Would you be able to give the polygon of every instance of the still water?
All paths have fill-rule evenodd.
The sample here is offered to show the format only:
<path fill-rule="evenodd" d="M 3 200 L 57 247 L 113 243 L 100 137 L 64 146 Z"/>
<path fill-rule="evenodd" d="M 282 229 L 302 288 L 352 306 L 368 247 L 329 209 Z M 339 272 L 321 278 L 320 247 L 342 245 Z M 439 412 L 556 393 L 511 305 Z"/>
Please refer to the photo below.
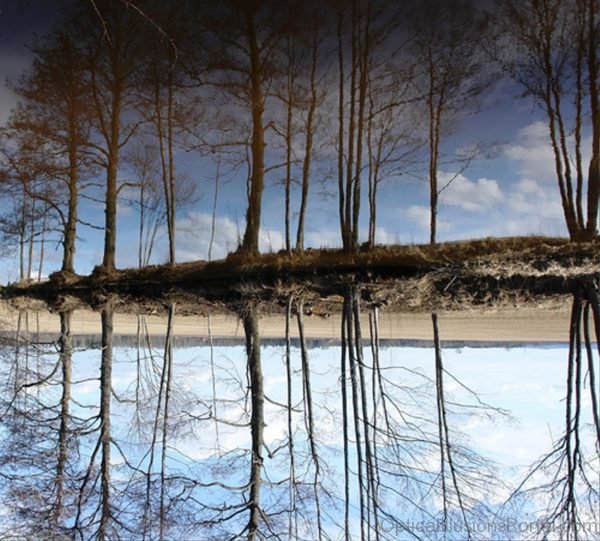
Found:
<path fill-rule="evenodd" d="M 106 306 L 101 312 L 69 311 L 53 314 L 5 308 L 1 348 L 0 539 L 136 539 L 210 540 L 235 539 L 457 539 L 600 539 L 599 517 L 600 433 L 597 390 L 599 364 L 593 303 L 579 297 L 562 317 L 526 314 L 391 314 L 364 306 L 351 291 L 328 318 L 310 316 L 300 301 L 292 299 L 277 317 L 252 302 L 236 307 L 236 315 L 179 316 L 173 304 L 161 316 L 123 315 Z"/>

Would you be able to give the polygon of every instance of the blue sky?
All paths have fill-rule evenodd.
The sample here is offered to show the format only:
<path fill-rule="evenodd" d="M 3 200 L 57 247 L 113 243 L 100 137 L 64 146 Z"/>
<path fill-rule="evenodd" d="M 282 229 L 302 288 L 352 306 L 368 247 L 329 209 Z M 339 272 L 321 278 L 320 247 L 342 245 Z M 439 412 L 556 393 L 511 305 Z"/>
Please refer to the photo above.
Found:
<path fill-rule="evenodd" d="M 443 353 L 447 373 L 445 390 L 448 403 L 450 430 L 453 446 L 464 445 L 494 463 L 497 483 L 493 484 L 488 503 L 500 506 L 525 476 L 533 463 L 549 451 L 564 430 L 565 362 L 568 355 L 568 345 L 541 346 L 531 344 L 517 348 L 447 348 Z M 250 430 L 224 423 L 219 425 L 218 440 L 212 420 L 205 414 L 212 401 L 212 383 L 209 365 L 211 353 L 207 346 L 189 347 L 174 350 L 174 394 L 172 399 L 171 424 L 180 426 L 188 411 L 205 419 L 195 428 L 170 436 L 171 467 L 188 472 L 204 471 L 204 483 L 213 478 L 214 472 L 201 470 L 203 466 L 251 445 Z M 322 482 L 337 494 L 342 464 L 341 452 L 339 375 L 340 347 L 310 348 L 309 357 L 313 370 L 311 383 L 315 402 L 314 421 L 318 427 L 318 446 L 323 471 Z M 382 347 L 380 359 L 390 396 L 402 406 L 401 411 L 390 410 L 392 417 L 417 414 L 423 417 L 413 420 L 427 433 L 429 420 L 435 420 L 434 365 L 432 348 L 416 347 Z M 265 392 L 271 401 L 265 403 L 265 446 L 276 454 L 265 459 L 266 476 L 272 481 L 284 476 L 286 451 L 279 446 L 287 433 L 287 418 L 280 404 L 286 403 L 284 352 L 283 347 L 265 346 L 261 349 Z M 215 347 L 213 352 L 219 417 L 233 423 L 243 422 L 247 417 L 243 401 L 246 377 L 246 353 L 243 345 Z M 130 460 L 146 450 L 149 440 L 149 425 L 136 426 L 131 405 L 115 403 L 113 413 L 113 436 L 122 443 Z M 97 377 L 101 353 L 95 349 L 75 353 L 74 378 L 80 382 L 74 386 L 73 393 L 78 403 L 97 406 L 99 394 Z M 115 392 L 122 396 L 133 393 L 137 376 L 135 348 L 115 347 L 113 381 Z M 302 393 L 299 350 L 293 347 L 294 394 L 297 401 Z M 293 420 L 296 451 L 305 443 L 305 427 L 302 415 L 297 411 Z M 479 400 L 508 412 L 509 416 L 483 415 L 477 401 L 464 387 L 478 393 Z M 508 519 L 533 520 L 515 510 L 499 508 L 494 523 Z M 438 457 L 414 455 L 412 459 L 436 470 Z M 219 480 L 226 483 L 247 473 L 242 466 L 239 471 L 221 472 Z M 391 511 L 401 511 L 403 518 L 411 517 L 412 506 L 394 507 L 393 501 L 382 500 Z M 204 489 L 197 494 L 201 500 L 212 497 L 220 503 L 223 494 Z M 585 422 L 589 421 L 590 401 L 586 392 L 582 400 Z M 584 429 L 582 443 L 592 453 L 593 438 Z M 297 475 L 310 476 L 309 466 L 297 464 Z M 500 533 L 495 535 L 481 535 L 485 539 L 504 539 Z M 370 351 L 365 347 L 365 363 L 370 364 Z M 268 501 L 270 490 L 265 488 L 262 496 Z M 531 502 L 544 506 L 545 497 Z M 122 458 L 116 452 L 113 459 L 118 465 Z M 463 409 L 455 404 L 471 405 L 472 409 Z M 155 353 L 159 359 L 163 349 L 157 347 Z M 331 508 L 326 515 L 336 515 Z"/>
<path fill-rule="evenodd" d="M 491 158 L 480 159 L 455 180 L 442 195 L 439 210 L 439 240 L 515 235 L 566 235 L 553 168 L 553 160 L 544 122 L 530 101 L 519 98 L 519 89 L 507 82 L 500 82 L 482 101 L 479 113 L 467 117 L 448 141 L 445 150 L 449 156 L 463 146 L 477 143 L 486 145 L 493 150 Z M 419 243 L 428 241 L 428 187 L 425 179 L 404 176 L 392 179 L 382 187 L 379 198 L 379 225 L 377 240 L 381 243 Z M 199 183 L 198 201 L 180 210 L 177 219 L 177 258 L 181 260 L 206 259 L 210 232 L 214 163 L 201 159 L 192 152 L 181 152 L 177 168 Z M 50 4 L 32 0 L 20 2 L 2 2 L 0 17 L 0 79 L 14 79 L 28 64 L 30 58 L 23 44 L 30 40 L 32 32 L 42 30 L 52 18 Z M 312 184 L 307 218 L 306 245 L 314 247 L 340 245 L 335 179 L 321 184 Z M 245 189 L 243 181 L 237 178 L 221 185 L 217 215 L 217 229 L 213 257 L 221 257 L 236 246 L 238 235 L 244 231 Z M 271 178 L 263 195 L 262 250 L 279 250 L 283 245 L 283 189 Z M 137 265 L 137 212 L 122 201 L 120 205 L 117 247 L 117 267 Z M 80 226 L 75 269 L 80 273 L 87 273 L 101 261 L 102 237 L 101 232 Z M 100 204 L 82 200 L 81 213 L 86 221 L 102 226 L 104 210 Z M 59 243 L 47 244 L 44 275 L 59 268 L 61 256 Z M 0 88 L 0 123 L 5 121 L 15 100 L 10 90 L 3 84 Z M 167 260 L 166 232 L 161 230 L 152 262 L 161 263 Z M 13 257 L 4 261 L 0 281 L 16 279 L 17 270 Z M 455 176 L 457 166 L 447 165 L 440 170 L 440 182 Z M 366 238 L 367 226 L 366 201 L 363 201 L 361 237 Z M 124 179 L 130 173 L 122 171 Z"/>

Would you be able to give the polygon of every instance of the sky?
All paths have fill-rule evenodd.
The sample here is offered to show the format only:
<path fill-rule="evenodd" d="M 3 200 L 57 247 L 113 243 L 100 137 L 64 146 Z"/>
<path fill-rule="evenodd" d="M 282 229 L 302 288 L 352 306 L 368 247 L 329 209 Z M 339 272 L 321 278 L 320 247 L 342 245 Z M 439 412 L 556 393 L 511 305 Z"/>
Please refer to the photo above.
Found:
<path fill-rule="evenodd" d="M 445 386 L 452 443 L 463 445 L 484 458 L 486 467 L 493 464 L 496 482 L 488 504 L 500 506 L 525 477 L 533 464 L 550 451 L 564 430 L 565 362 L 569 354 L 567 344 L 548 346 L 529 344 L 522 347 L 444 348 Z M 246 358 L 244 345 L 229 346 L 176 348 L 174 352 L 174 384 L 172 424 L 190 411 L 206 421 L 192 437 L 186 431 L 170 440 L 172 455 L 178 457 L 171 467 L 184 469 L 188 462 L 201 463 L 251 445 L 250 429 L 234 425 L 246 416 L 243 400 Z M 391 417 L 417 414 L 423 417 L 413 420 L 427 432 L 427 419 L 435 419 L 434 394 L 434 351 L 424 347 L 381 347 L 380 361 L 388 386 L 388 397 L 402 406 L 398 412 L 390 408 Z M 312 370 L 311 385 L 315 403 L 314 422 L 319 427 L 318 448 L 323 470 L 324 485 L 343 477 L 341 448 L 339 376 L 340 346 L 312 348 L 308 352 Z M 269 399 L 265 404 L 265 444 L 267 449 L 281 451 L 280 443 L 287 437 L 287 419 L 281 406 L 287 402 L 284 346 L 262 346 L 261 351 L 265 393 Z M 74 395 L 78 403 L 97 407 L 99 396 L 97 376 L 100 365 L 99 349 L 79 350 L 74 356 Z M 133 348 L 114 347 L 113 389 L 121 397 L 134 392 L 137 375 L 137 351 Z M 131 404 L 124 402 L 113 406 L 113 436 L 119 441 L 134 442 Z M 217 439 L 211 419 L 206 413 L 213 392 L 211 372 L 208 368 L 209 359 L 214 359 L 215 389 L 219 399 L 218 416 L 233 423 L 220 425 Z M 293 419 L 296 451 L 302 448 L 305 426 L 299 411 Z M 268 479 L 281 478 L 276 454 L 264 459 Z M 302 394 L 300 370 L 294 369 L 293 393 L 296 398 Z M 499 509 L 498 521 L 519 516 L 508 507 Z M 586 392 L 582 401 L 585 422 L 589 421 L 591 404 Z M 593 454 L 591 430 L 581 439 L 588 452 Z M 300 366 L 300 351 L 294 347 L 291 352 L 293 368 Z M 401 512 L 403 518 L 410 517 L 411 505 L 392 510 Z M 506 539 L 495 531 L 496 535 L 481 535 L 485 539 Z M 127 446 L 130 460 L 140 448 Z M 430 465 L 434 472 L 438 466 L 436 455 Z M 365 347 L 366 365 L 370 363 L 370 352 Z M 493 413 L 491 408 L 501 409 L 505 414 Z M 141 442 L 149 434 L 141 430 Z M 406 429 L 398 419 L 400 433 Z M 158 347 L 155 353 L 159 358 L 163 351 Z M 262 493 L 268 501 L 268 488 Z M 383 498 L 384 506 L 393 504 Z M 221 482 L 230 479 L 224 473 Z M 484 412 L 482 403 L 490 406 Z"/>
<path fill-rule="evenodd" d="M 493 156 L 477 160 L 442 193 L 439 210 L 439 241 L 491 236 L 534 235 L 566 235 L 550 147 L 543 118 L 530 101 L 520 98 L 519 89 L 505 81 L 500 81 L 483 99 L 479 112 L 466 118 L 446 144 L 450 154 L 462 146 L 477 143 L 487 146 Z M 15 102 L 15 97 L 6 84 L 7 79 L 14 81 L 27 66 L 31 58 L 26 47 L 35 32 L 44 32 L 56 17 L 56 2 L 39 0 L 0 0 L 0 122 L 5 122 Z M 402 176 L 391 180 L 382 187 L 379 198 L 377 243 L 427 243 L 429 225 L 428 186 L 424 177 L 420 178 Z M 214 185 L 214 164 L 202 160 L 193 152 L 181 152 L 178 157 L 177 169 L 199 183 L 199 190 L 193 202 L 180 210 L 177 219 L 177 259 L 182 260 L 207 259 Z M 313 184 L 307 215 L 306 245 L 312 247 L 336 247 L 341 246 L 335 180 Z M 214 259 L 222 257 L 236 246 L 238 238 L 244 232 L 245 190 L 241 179 L 231 179 L 220 187 L 217 211 L 217 233 L 212 253 Z M 283 188 L 268 180 L 263 202 L 261 249 L 265 251 L 282 249 L 284 241 Z M 137 266 L 137 212 L 122 199 L 119 205 L 117 252 L 117 268 Z M 78 273 L 87 273 L 102 260 L 102 233 L 82 225 L 79 231 L 75 268 Z M 104 218 L 102 204 L 83 200 L 80 212 L 86 221 L 101 226 Z M 54 242 L 46 245 L 43 275 L 59 269 L 61 244 Z M 166 230 L 160 229 L 152 263 L 166 262 L 168 255 Z M 7 257 L 0 268 L 0 283 L 16 279 L 19 273 L 13 257 Z M 440 170 L 440 184 L 456 175 L 456 165 L 447 165 Z M 361 239 L 366 241 L 367 227 L 366 200 L 362 209 Z"/>

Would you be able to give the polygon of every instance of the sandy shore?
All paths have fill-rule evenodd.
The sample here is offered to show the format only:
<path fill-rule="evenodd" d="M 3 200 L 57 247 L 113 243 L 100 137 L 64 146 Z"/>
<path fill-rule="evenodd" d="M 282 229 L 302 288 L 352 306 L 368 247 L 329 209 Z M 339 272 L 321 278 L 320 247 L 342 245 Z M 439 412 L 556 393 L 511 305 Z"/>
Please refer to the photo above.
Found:
<path fill-rule="evenodd" d="M 556 342 L 568 340 L 569 321 L 570 313 L 568 307 L 559 310 L 528 307 L 517 310 L 471 310 L 463 312 L 438 312 L 440 333 L 443 340 L 478 341 Z M 385 339 L 405 339 L 432 340 L 432 326 L 430 314 L 401 313 L 388 313 L 380 310 L 380 338 Z M 306 338 L 340 338 L 341 319 L 339 315 L 328 317 L 304 316 Z M 30 332 L 55 333 L 61 332 L 59 316 L 44 310 L 30 310 L 22 313 L 21 321 L 24 326 L 26 321 Z M 204 316 L 175 316 L 174 333 L 179 336 L 207 337 L 209 330 L 209 318 Z M 89 310 L 76 310 L 72 318 L 72 333 L 76 335 L 101 334 L 100 314 Z M 243 337 L 243 327 L 237 318 L 224 315 L 211 315 L 210 326 L 214 338 Z M 284 336 L 285 322 L 282 316 L 262 315 L 260 322 L 262 338 L 280 338 Z M 114 314 L 114 333 L 125 335 L 133 335 L 137 333 L 138 317 L 132 314 Z M 5 331 L 16 330 L 18 322 L 18 311 L 0 301 L 0 327 Z M 149 335 L 164 335 L 166 331 L 166 317 L 149 315 L 143 317 Z M 363 314 L 363 334 L 368 335 L 369 323 L 367 314 Z M 292 336 L 297 338 L 297 325 L 294 319 L 292 323 Z"/>

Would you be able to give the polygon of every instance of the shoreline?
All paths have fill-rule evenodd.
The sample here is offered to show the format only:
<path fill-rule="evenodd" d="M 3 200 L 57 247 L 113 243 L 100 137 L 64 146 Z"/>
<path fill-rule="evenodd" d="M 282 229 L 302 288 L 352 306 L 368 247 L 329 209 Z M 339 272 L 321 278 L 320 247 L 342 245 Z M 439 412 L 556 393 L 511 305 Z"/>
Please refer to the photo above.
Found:
<path fill-rule="evenodd" d="M 506 309 L 473 309 L 462 311 L 438 311 L 438 316 L 441 339 L 449 341 L 504 342 L 535 342 L 548 343 L 569 341 L 570 310 L 566 304 L 564 307 L 530 307 Z M 209 316 L 197 315 L 176 315 L 174 321 L 174 336 L 209 338 L 209 321 L 212 338 L 243 338 L 243 325 L 236 315 L 213 314 Z M 386 340 L 429 340 L 433 339 L 430 313 L 414 312 L 400 312 L 380 310 L 380 338 Z M 134 313 L 118 313 L 114 315 L 114 334 L 131 336 L 137 334 L 138 322 L 142 320 L 149 336 L 164 336 L 166 332 L 166 317 L 159 315 L 143 315 L 141 320 Z M 327 317 L 304 315 L 305 335 L 307 339 L 339 339 L 342 315 L 335 313 Z M 22 310 L 22 330 L 27 323 L 30 333 L 60 334 L 60 319 L 58 314 L 40 308 Z M 89 309 L 79 309 L 74 311 L 71 324 L 71 335 L 99 335 L 101 331 L 100 313 Z M 278 315 L 264 314 L 260 316 L 259 324 L 261 339 L 279 339 L 285 336 L 285 317 Z M 0 302 L 0 327 L 5 333 L 16 332 L 19 310 L 4 302 Z M 369 330 L 368 313 L 364 310 L 361 323 L 366 338 Z M 299 338 L 296 322 L 293 317 L 291 328 L 291 338 Z"/>

